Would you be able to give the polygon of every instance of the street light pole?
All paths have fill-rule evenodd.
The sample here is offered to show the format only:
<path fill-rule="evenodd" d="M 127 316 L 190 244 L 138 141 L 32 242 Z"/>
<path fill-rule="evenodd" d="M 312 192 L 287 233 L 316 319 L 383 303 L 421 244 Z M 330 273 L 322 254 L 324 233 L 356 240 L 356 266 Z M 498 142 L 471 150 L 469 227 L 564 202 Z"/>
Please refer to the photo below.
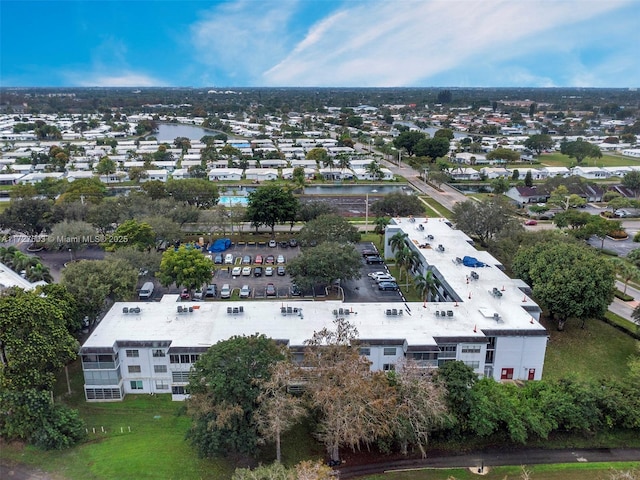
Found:
<path fill-rule="evenodd" d="M 365 208 L 365 234 L 368 230 L 368 221 L 369 199 L 369 195 L 370 194 L 366 193 L 366 198 L 365 203 L 366 201 Z"/>

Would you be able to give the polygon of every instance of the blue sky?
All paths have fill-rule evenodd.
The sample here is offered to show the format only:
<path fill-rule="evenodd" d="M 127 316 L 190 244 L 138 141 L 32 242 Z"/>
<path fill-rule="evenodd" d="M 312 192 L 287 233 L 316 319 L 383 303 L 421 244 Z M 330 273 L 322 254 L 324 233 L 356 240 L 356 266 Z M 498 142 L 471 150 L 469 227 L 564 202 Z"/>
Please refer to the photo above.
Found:
<path fill-rule="evenodd" d="M 0 86 L 182 86 L 207 87 L 254 86 L 348 86 L 362 87 L 439 86 L 479 87 L 496 86 L 551 87 L 640 87 L 640 0 L 345 0 L 115 1 L 60 1 L 0 0 Z"/>

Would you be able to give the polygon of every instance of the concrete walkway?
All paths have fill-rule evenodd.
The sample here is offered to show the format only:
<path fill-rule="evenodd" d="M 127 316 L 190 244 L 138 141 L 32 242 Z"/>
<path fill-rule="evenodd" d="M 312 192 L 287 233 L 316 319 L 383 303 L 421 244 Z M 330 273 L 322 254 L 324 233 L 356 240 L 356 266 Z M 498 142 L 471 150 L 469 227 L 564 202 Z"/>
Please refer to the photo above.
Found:
<path fill-rule="evenodd" d="M 362 476 L 396 471 L 435 468 L 469 468 L 477 474 L 479 469 L 500 466 L 527 466 L 545 464 L 609 462 L 640 462 L 640 449 L 636 448 L 614 449 L 574 449 L 548 450 L 527 448 L 519 449 L 490 449 L 458 455 L 436 456 L 424 459 L 416 459 L 400 460 L 356 466 L 350 466 L 346 464 L 338 468 L 341 479 L 356 478 Z"/>

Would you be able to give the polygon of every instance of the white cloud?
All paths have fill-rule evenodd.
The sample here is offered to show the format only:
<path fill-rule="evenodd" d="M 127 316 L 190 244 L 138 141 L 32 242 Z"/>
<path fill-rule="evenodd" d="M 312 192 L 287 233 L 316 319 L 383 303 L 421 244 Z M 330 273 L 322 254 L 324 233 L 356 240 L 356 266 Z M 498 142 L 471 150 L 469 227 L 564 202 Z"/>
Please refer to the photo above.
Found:
<path fill-rule="evenodd" d="M 534 86 L 549 86 L 554 84 L 555 75 L 537 73 L 538 64 L 526 65 L 527 56 L 566 60 L 574 57 L 582 42 L 594 42 L 609 34 L 611 25 L 600 24 L 603 15 L 630 4 L 630 0 L 595 1 L 591 0 L 545 1 L 519 0 L 430 0 L 410 1 L 399 2 L 379 1 L 348 3 L 340 10 L 318 22 L 287 56 L 263 73 L 263 83 L 268 85 L 311 86 L 349 85 L 354 86 L 393 86 L 428 85 L 428 78 L 441 77 L 447 72 L 467 69 L 471 78 L 484 78 L 486 69 L 501 77 L 489 79 L 492 85 L 517 84 L 521 82 Z M 568 35 L 573 25 L 590 20 L 594 20 L 591 35 L 579 38 Z M 569 80 L 572 72 L 561 72 Z M 568 65 L 557 65 L 558 69 L 565 70 Z M 509 69 L 514 60 L 518 67 Z"/>
<path fill-rule="evenodd" d="M 294 0 L 270 1 L 261 2 L 255 1 L 242 0 L 232 3 L 224 3 L 204 13 L 202 19 L 191 26 L 190 33 L 192 43 L 196 50 L 195 60 L 205 64 L 212 72 L 207 78 L 224 77 L 234 78 L 236 83 L 250 83 L 266 69 L 284 57 L 287 52 L 287 26 L 295 11 L 298 2 Z M 223 75 L 215 75 L 217 71 Z"/>

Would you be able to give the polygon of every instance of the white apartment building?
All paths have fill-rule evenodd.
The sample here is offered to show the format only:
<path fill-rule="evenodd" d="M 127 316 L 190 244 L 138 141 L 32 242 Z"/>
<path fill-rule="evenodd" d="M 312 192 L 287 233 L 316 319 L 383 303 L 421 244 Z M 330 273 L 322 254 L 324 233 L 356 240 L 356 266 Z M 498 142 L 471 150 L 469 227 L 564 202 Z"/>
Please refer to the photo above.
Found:
<path fill-rule="evenodd" d="M 431 270 L 437 283 L 437 291 L 428 302 L 354 303 L 297 300 L 180 302 L 177 295 L 165 295 L 160 302 L 121 302 L 114 305 L 80 349 L 85 380 L 85 396 L 88 401 L 118 401 L 128 394 L 171 393 L 174 400 L 182 400 L 189 394 L 185 390 L 192 365 L 210 346 L 236 335 L 263 334 L 290 348 L 296 360 L 302 359 L 305 341 L 322 328 L 332 328 L 332 322 L 339 317 L 345 318 L 358 329 L 362 354 L 369 358 L 372 370 L 394 370 L 409 358 L 425 368 L 435 368 L 450 360 L 462 360 L 479 374 L 501 380 L 537 380 L 541 379 L 548 334 L 539 321 L 541 310 L 530 297 L 528 285 L 506 275 L 498 261 L 486 252 L 477 251 L 464 233 L 453 228 L 443 219 L 392 219 L 387 229 L 385 256 L 393 256 L 388 239 L 398 232 L 407 233 L 406 244 L 418 253 L 421 263 L 414 273 L 419 274 Z"/>

